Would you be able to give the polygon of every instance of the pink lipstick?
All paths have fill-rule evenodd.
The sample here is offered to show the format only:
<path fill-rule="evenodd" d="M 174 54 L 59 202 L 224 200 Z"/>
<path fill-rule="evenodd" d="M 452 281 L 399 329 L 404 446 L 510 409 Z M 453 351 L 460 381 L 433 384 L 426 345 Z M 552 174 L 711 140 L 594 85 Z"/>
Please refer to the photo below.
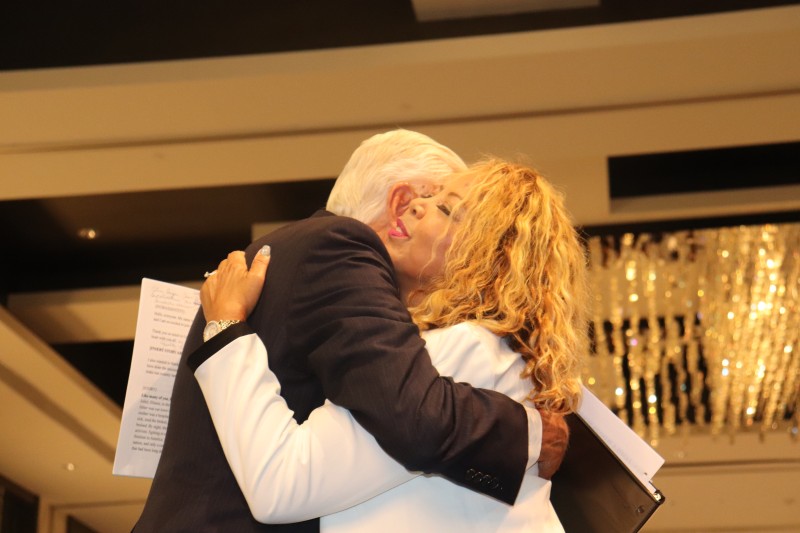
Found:
<path fill-rule="evenodd" d="M 394 229 L 389 230 L 388 235 L 392 237 L 401 238 L 408 238 L 409 236 L 406 228 L 401 219 L 398 218 L 396 221 L 396 225 Z"/>

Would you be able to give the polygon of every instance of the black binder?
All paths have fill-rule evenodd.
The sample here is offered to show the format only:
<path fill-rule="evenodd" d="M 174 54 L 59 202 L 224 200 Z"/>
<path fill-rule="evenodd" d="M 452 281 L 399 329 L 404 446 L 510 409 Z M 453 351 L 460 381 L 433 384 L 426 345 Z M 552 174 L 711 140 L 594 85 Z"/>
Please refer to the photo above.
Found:
<path fill-rule="evenodd" d="M 653 494 L 605 444 L 579 416 L 572 414 L 566 417 L 570 430 L 569 446 L 561 466 L 552 479 L 551 501 L 566 533 L 634 533 L 639 531 L 656 510 L 664 501 L 663 495 L 657 491 Z"/>

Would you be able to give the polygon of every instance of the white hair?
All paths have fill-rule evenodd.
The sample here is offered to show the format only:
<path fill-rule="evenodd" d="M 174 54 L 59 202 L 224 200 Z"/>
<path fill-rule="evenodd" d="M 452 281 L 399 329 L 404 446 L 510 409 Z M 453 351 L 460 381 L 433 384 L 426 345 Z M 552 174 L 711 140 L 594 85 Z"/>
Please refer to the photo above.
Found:
<path fill-rule="evenodd" d="M 338 215 L 349 216 L 367 224 L 375 222 L 385 211 L 389 191 L 395 183 L 407 183 L 417 187 L 443 183 L 445 177 L 454 172 L 464 170 L 467 166 L 457 154 L 424 134 L 403 129 L 399 129 L 375 135 L 362 142 L 352 155 L 337 179 L 329 197 L 326 209 Z"/>

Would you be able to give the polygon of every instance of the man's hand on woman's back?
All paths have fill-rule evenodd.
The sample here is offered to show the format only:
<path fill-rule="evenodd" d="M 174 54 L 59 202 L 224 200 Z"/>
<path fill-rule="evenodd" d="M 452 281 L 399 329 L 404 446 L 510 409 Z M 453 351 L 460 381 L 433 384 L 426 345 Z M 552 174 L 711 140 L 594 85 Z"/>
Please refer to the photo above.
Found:
<path fill-rule="evenodd" d="M 565 454 L 569 438 L 569 429 L 563 415 L 541 410 L 540 411 L 542 426 L 542 441 L 538 464 L 539 470 L 539 476 L 545 479 L 551 479 L 560 466 Z"/>

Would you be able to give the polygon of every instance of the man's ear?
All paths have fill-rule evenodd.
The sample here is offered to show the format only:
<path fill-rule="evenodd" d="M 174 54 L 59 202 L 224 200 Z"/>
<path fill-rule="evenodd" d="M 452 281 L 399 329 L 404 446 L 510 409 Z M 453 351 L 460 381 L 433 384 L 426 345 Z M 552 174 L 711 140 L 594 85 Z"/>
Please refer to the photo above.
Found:
<path fill-rule="evenodd" d="M 418 197 L 412 186 L 406 183 L 397 183 L 390 188 L 388 199 L 388 210 L 393 218 L 402 215 L 408 208 L 411 201 Z"/>

